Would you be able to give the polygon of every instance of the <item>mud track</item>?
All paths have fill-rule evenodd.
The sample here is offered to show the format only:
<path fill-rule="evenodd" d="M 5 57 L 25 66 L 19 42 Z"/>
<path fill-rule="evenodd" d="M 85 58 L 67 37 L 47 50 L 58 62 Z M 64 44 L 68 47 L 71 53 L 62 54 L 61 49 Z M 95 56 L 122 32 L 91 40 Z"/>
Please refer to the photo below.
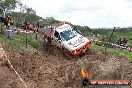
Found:
<path fill-rule="evenodd" d="M 76 58 L 69 60 L 63 56 L 59 49 L 52 49 L 52 48 L 47 51 L 48 52 L 44 51 L 45 52 L 41 53 L 32 49 L 28 49 L 27 52 L 26 52 L 22 54 L 16 53 L 18 52 L 14 50 L 10 50 L 8 51 L 8 55 L 10 58 L 11 62 L 20 75 L 26 83 L 27 84 L 29 88 L 80 88 L 82 87 L 80 83 L 82 78 L 81 77 L 81 67 L 84 66 L 87 68 L 89 68 L 91 76 L 91 79 L 131 79 L 132 77 L 132 63 L 128 63 L 130 62 L 126 59 L 128 58 L 120 57 L 110 56 L 106 53 L 102 51 L 90 50 L 88 55 L 84 56 L 85 57 L 80 58 L 81 62 Z M 23 88 L 23 86 L 19 79 L 18 78 L 14 73 L 12 69 L 6 64 L 2 64 L 1 66 L 0 64 L 0 88 Z M 100 86 L 95 88 L 113 88 L 113 86 L 111 87 L 103 86 L 105 87 Z M 114 86 L 117 88 L 131 88 L 128 86 L 118 87 Z"/>

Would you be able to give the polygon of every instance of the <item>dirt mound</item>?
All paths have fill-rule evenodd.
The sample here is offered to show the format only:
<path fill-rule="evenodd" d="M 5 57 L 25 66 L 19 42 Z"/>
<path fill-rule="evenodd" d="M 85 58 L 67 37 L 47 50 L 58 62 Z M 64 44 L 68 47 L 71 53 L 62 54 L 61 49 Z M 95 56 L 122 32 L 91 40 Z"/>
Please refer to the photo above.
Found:
<path fill-rule="evenodd" d="M 32 49 L 28 49 L 25 53 L 21 54 L 14 50 L 11 50 L 8 54 L 10 57 L 10 59 L 14 67 L 18 72 L 23 79 L 25 81 L 29 88 L 75 88 L 80 88 L 81 86 L 80 82 L 82 78 L 81 77 L 81 67 L 84 66 L 88 68 L 91 75 L 91 79 L 128 79 L 132 78 L 132 64 L 128 62 L 129 61 L 125 58 L 121 58 L 112 56 L 108 56 L 107 53 L 100 51 L 90 50 L 87 55 L 79 59 L 75 58 L 71 60 L 66 59 L 59 50 L 60 49 L 51 49 L 50 52 L 44 52 L 43 54 L 36 51 Z M 0 86 L 3 88 L 21 88 L 22 83 L 20 83 L 20 80 L 16 76 L 12 70 L 6 66 L 2 66 L 1 68 L 0 66 L 0 72 L 2 72 L 2 74 L 0 76 Z M 5 82 L 5 86 L 3 86 L 4 84 Z M 110 87 L 106 87 L 104 88 L 108 88 Z M 101 88 L 103 87 L 98 87 Z M 126 87 L 129 88 L 131 87 Z"/>

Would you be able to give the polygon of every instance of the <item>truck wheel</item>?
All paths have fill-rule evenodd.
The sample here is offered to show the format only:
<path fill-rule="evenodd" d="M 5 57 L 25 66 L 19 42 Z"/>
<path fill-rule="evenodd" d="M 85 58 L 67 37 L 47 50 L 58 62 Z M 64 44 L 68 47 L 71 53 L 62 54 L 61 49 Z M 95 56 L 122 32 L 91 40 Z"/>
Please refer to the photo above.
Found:
<path fill-rule="evenodd" d="M 73 58 L 73 55 L 68 52 L 67 50 L 63 50 L 63 54 L 66 58 L 71 59 Z"/>

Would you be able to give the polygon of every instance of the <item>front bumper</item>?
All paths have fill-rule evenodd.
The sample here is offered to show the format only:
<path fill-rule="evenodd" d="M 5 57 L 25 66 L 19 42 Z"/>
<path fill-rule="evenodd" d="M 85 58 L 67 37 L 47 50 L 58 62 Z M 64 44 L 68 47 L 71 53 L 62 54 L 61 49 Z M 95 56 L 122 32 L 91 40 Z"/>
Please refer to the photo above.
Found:
<path fill-rule="evenodd" d="M 77 56 L 81 55 L 86 52 L 86 51 L 90 49 L 90 47 L 91 43 L 89 41 L 86 45 L 80 48 L 73 51 L 72 53 L 73 55 L 77 55 Z"/>

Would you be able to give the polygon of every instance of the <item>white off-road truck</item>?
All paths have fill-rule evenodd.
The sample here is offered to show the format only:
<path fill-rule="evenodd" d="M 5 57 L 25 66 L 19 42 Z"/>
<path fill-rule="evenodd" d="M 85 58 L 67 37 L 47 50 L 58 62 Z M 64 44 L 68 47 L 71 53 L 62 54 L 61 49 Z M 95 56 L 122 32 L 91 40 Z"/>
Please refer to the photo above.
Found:
<path fill-rule="evenodd" d="M 50 27 L 45 29 L 43 33 L 44 35 L 44 43 L 48 44 L 49 45 L 54 45 L 56 46 L 63 51 L 63 54 L 68 57 L 71 56 L 79 56 L 83 54 L 88 50 L 90 49 L 90 42 L 87 38 L 83 36 L 72 28 L 69 24 L 61 24 L 63 25 L 58 25 Z"/>

